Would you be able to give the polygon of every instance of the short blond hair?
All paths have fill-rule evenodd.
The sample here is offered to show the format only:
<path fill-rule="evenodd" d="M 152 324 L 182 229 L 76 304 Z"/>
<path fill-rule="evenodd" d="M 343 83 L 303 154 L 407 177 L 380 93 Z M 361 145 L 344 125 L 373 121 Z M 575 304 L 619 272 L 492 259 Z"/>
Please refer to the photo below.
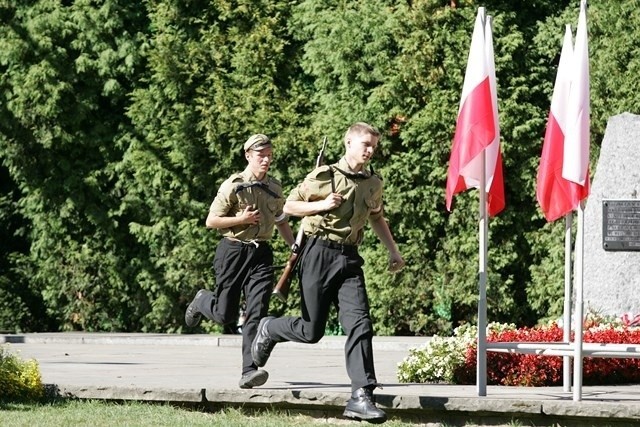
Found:
<path fill-rule="evenodd" d="M 351 125 L 348 129 L 345 134 L 344 139 L 345 144 L 346 144 L 351 135 L 358 134 L 370 134 L 380 140 L 381 134 L 376 128 L 369 124 L 364 122 L 358 122 Z"/>

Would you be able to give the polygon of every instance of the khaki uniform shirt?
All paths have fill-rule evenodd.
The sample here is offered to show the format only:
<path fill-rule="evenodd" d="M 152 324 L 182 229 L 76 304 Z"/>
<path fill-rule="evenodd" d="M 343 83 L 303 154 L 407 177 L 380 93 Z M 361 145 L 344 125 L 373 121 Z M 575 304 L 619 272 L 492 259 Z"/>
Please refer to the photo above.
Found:
<path fill-rule="evenodd" d="M 302 221 L 302 226 L 306 234 L 317 236 L 324 239 L 345 244 L 357 245 L 361 243 L 363 236 L 363 228 L 370 217 L 376 218 L 382 215 L 382 202 L 383 186 L 382 181 L 377 175 L 373 175 L 368 171 L 355 172 L 351 170 L 344 156 L 336 165 L 318 167 L 308 175 L 301 184 L 292 191 L 287 200 L 310 202 L 325 199 L 332 191 L 332 183 L 331 170 L 333 170 L 333 180 L 336 193 L 340 193 L 343 197 L 343 203 L 338 207 L 330 211 L 304 217 Z"/>
<path fill-rule="evenodd" d="M 284 200 L 281 183 L 277 180 L 267 176 L 261 181 L 257 180 L 248 168 L 242 172 L 234 174 L 222 183 L 215 198 L 210 207 L 210 211 L 217 216 L 224 217 L 240 216 L 247 206 L 252 206 L 260 212 L 261 218 L 259 224 L 244 224 L 229 228 L 220 229 L 220 233 L 224 236 L 245 241 L 252 240 L 262 241 L 271 239 L 275 224 L 284 222 L 288 218 L 283 212 Z"/>

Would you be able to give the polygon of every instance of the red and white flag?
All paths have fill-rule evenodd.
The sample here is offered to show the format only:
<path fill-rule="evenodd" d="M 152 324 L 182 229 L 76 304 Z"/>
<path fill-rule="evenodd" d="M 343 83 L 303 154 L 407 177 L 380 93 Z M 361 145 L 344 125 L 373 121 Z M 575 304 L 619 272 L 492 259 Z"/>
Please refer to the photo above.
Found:
<path fill-rule="evenodd" d="M 568 136 L 571 131 L 570 122 L 574 121 L 576 108 L 571 108 L 572 104 L 571 93 L 574 87 L 576 71 L 580 68 L 580 61 L 576 62 L 577 56 L 573 51 L 570 26 L 567 25 L 555 82 L 551 105 L 538 172 L 536 196 L 545 217 L 550 222 L 558 219 L 577 208 L 579 202 L 589 195 L 589 180 L 587 171 L 584 185 L 574 182 L 563 177 L 563 169 L 568 162 L 577 163 L 578 156 L 565 157 Z M 588 123 L 587 125 L 587 160 L 588 158 Z M 588 94 L 587 96 L 587 111 L 588 109 Z"/>
<path fill-rule="evenodd" d="M 446 189 L 446 209 L 451 210 L 452 199 L 454 195 L 470 188 L 480 188 L 488 193 L 487 202 L 489 215 L 493 216 L 500 212 L 505 206 L 498 119 L 496 82 L 491 24 L 486 22 L 484 8 L 479 8 L 473 32 L 467 66 L 449 164 Z M 482 156 L 485 151 L 485 176 L 482 184 Z"/>
<path fill-rule="evenodd" d="M 573 73 L 569 102 L 567 129 L 564 151 L 563 177 L 582 186 L 588 185 L 589 150 L 590 138 L 590 113 L 589 68 L 586 5 L 586 0 L 582 0 L 576 36 L 574 52 L 574 65 L 575 69 Z"/>

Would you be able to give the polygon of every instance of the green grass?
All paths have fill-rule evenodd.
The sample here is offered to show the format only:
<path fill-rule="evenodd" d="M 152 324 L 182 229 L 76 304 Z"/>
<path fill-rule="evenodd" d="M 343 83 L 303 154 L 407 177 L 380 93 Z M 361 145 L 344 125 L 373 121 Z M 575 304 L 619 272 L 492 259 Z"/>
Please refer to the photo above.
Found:
<path fill-rule="evenodd" d="M 0 427 L 75 427 L 79 426 L 96 427 L 165 427 L 196 427 L 200 426 L 249 427 L 330 426 L 365 427 L 374 425 L 341 418 L 316 418 L 293 411 L 267 409 L 257 410 L 228 408 L 215 412 L 207 412 L 175 406 L 164 403 L 151 403 L 128 401 L 119 404 L 112 401 L 90 400 L 57 399 L 48 403 L 4 403 L 0 401 Z M 392 417 L 382 426 L 387 427 L 525 427 L 535 427 L 539 425 L 561 427 L 562 424 L 551 424 L 547 421 L 542 424 L 536 424 L 529 421 L 514 420 L 492 423 L 487 421 L 479 424 L 459 420 L 453 423 L 441 422 L 412 423 Z M 584 424 L 584 427 L 612 427 L 611 425 L 599 424 Z"/>
<path fill-rule="evenodd" d="M 244 411 L 240 409 L 225 409 L 218 412 L 204 412 L 176 407 L 165 404 L 152 404 L 133 402 L 118 404 L 99 401 L 63 400 L 45 404 L 0 404 L 0 423 L 1 427 L 65 426 L 85 426 L 98 427 L 131 426 L 140 427 L 149 426 L 186 427 L 203 426 L 248 427 L 252 426 L 269 427 L 348 425 L 359 426 L 371 425 L 338 418 L 329 418 L 321 419 L 284 411 L 267 410 L 258 412 Z M 417 425 L 392 419 L 383 425 L 390 427 L 403 427 Z"/>
<path fill-rule="evenodd" d="M 78 426 L 99 427 L 117 427 L 121 426 L 132 427 L 196 427 L 201 426 L 248 427 L 331 426 L 335 425 L 359 427 L 374 426 L 365 422 L 359 422 L 342 418 L 315 418 L 292 411 L 268 409 L 258 410 L 228 408 L 215 412 L 207 412 L 175 406 L 164 403 L 151 403 L 128 401 L 119 404 L 112 401 L 91 400 L 58 399 L 45 403 L 0 403 L 0 427 L 74 427 Z M 392 417 L 382 426 L 389 427 L 449 427 L 454 426 L 477 427 L 478 424 L 460 421 L 451 424 L 444 422 L 413 423 Z M 500 424 L 486 424 L 496 427 L 531 427 L 535 424 L 513 420 Z"/>

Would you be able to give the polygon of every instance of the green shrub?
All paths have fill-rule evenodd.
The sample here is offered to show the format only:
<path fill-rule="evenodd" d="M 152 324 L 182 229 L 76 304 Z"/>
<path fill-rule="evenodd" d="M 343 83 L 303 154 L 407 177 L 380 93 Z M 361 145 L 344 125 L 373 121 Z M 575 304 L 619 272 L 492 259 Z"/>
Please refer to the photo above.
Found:
<path fill-rule="evenodd" d="M 14 354 L 10 353 L 7 349 L 0 346 L 0 401 L 34 401 L 43 398 L 44 394 L 44 387 L 42 383 L 38 362 L 32 359 L 24 361 Z"/>

